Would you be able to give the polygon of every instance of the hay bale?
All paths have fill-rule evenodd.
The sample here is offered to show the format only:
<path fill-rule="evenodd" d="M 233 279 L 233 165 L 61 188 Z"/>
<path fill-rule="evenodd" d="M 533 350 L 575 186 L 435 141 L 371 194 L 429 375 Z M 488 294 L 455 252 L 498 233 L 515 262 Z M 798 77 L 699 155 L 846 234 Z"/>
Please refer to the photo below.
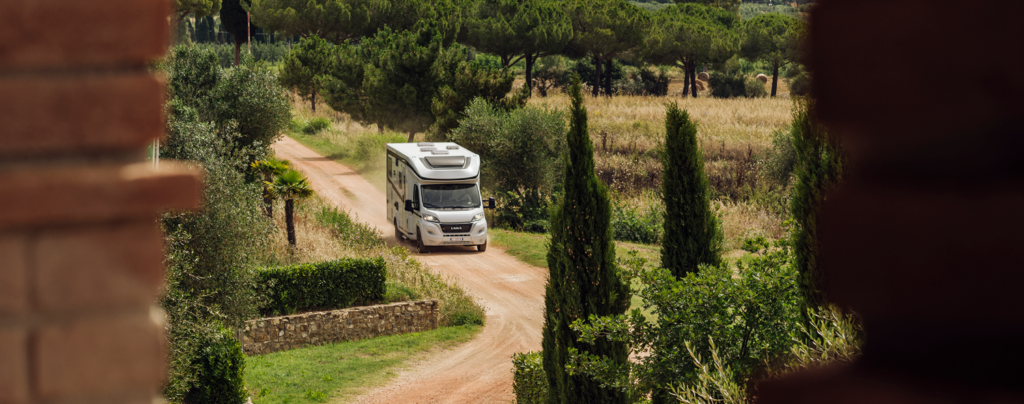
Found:
<path fill-rule="evenodd" d="M 702 72 L 697 75 L 697 79 L 705 82 L 709 80 L 709 74 L 706 72 Z"/>
<path fill-rule="evenodd" d="M 705 91 L 707 87 L 707 84 L 703 81 L 699 79 L 695 81 L 698 92 L 703 91 Z"/>
<path fill-rule="evenodd" d="M 768 76 L 767 76 L 763 74 L 759 74 L 755 77 L 763 83 L 767 83 L 768 81 Z"/>

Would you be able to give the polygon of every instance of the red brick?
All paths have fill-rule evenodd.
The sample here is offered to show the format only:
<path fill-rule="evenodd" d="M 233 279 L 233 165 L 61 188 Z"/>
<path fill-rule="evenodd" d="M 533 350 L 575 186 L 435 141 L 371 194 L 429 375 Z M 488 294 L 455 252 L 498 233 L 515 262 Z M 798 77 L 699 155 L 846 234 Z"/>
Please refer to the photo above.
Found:
<path fill-rule="evenodd" d="M 0 170 L 0 175 L 7 179 L 0 183 L 0 223 L 0 228 L 98 222 L 129 218 L 154 218 L 158 212 L 170 209 L 187 209 L 197 207 L 201 196 L 200 170 L 169 162 L 162 163 L 159 170 L 153 168 L 149 162 L 124 165 L 20 167 Z"/>
<path fill-rule="evenodd" d="M 146 220 L 117 225 L 101 227 L 92 226 L 73 230 L 48 232 L 40 235 L 33 252 L 35 259 L 35 294 L 36 310 L 59 311 L 126 306 L 147 306 L 156 298 L 163 274 L 163 260 L 161 235 L 154 220 Z"/>
<path fill-rule="evenodd" d="M 26 273 L 27 275 L 26 258 L 27 250 L 24 235 L 13 233 L 0 235 L 0 315 L 20 313 L 26 311 L 28 307 Z"/>
<path fill-rule="evenodd" d="M 165 53 L 168 40 L 169 26 L 167 18 L 172 6 L 171 0 L 114 0 L 92 1 L 70 0 L 5 0 L 0 3 L 0 69 L 24 69 L 58 67 L 77 67 L 138 66 L 159 57 Z"/>
<path fill-rule="evenodd" d="M 28 347 L 26 333 L 19 329 L 0 329 L 0 404 L 18 404 L 27 402 L 28 398 L 29 383 L 28 378 Z"/>
<path fill-rule="evenodd" d="M 162 79 L 144 72 L 120 75 L 106 75 L 11 77 L 0 80 L 0 122 L 4 122 L 0 154 L 18 155 L 69 152 L 84 153 L 108 150 L 142 149 L 153 139 L 161 136 L 164 130 L 163 111 L 165 87 Z"/>
<path fill-rule="evenodd" d="M 136 318 L 83 321 L 69 325 L 44 327 L 37 331 L 32 349 L 34 364 L 33 390 L 41 400 L 96 396 L 128 391 L 157 391 L 160 387 L 165 374 L 163 329 L 143 314 Z"/>

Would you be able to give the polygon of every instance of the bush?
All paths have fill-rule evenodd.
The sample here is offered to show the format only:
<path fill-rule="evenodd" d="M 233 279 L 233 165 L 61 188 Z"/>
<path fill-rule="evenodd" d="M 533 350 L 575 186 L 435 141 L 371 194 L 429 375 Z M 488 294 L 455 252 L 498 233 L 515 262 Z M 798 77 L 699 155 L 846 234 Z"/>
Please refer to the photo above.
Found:
<path fill-rule="evenodd" d="M 320 210 L 314 213 L 316 220 L 322 225 L 331 229 L 337 237 L 344 241 L 350 247 L 370 249 L 384 247 L 385 243 L 381 232 L 374 227 L 364 222 L 354 221 L 346 212 L 340 211 L 337 207 L 329 206 L 321 206 Z"/>
<path fill-rule="evenodd" d="M 718 72 L 712 72 L 708 82 L 711 89 L 711 95 L 715 98 L 721 98 L 746 97 L 746 82 L 742 76 L 738 74 L 730 74 Z"/>
<path fill-rule="evenodd" d="M 280 62 L 288 54 L 289 50 L 288 46 L 282 43 L 271 44 L 252 42 L 252 56 L 254 60 L 272 63 Z M 233 43 L 216 44 L 212 43 L 205 44 L 197 44 L 196 47 L 212 53 L 217 57 L 219 66 L 226 69 L 234 66 L 234 47 Z M 247 54 L 246 46 L 243 44 L 242 53 Z"/>
<path fill-rule="evenodd" d="M 260 269 L 255 276 L 268 301 L 261 307 L 261 313 L 268 316 L 289 314 L 304 311 L 336 309 L 359 305 L 364 305 L 383 300 L 385 293 L 386 268 L 383 259 L 343 259 L 325 262 L 301 264 L 281 267 Z"/>
<path fill-rule="evenodd" d="M 227 71 L 211 93 L 211 111 L 213 120 L 222 127 L 233 121 L 240 136 L 236 141 L 239 146 L 252 147 L 262 156 L 270 153 L 270 145 L 281 136 L 281 131 L 287 127 L 291 117 L 291 108 L 285 95 L 286 91 L 278 82 L 276 75 L 265 63 L 258 63 L 247 56 L 241 65 Z"/>
<path fill-rule="evenodd" d="M 746 79 L 745 86 L 745 96 L 749 98 L 758 98 L 767 97 L 769 94 L 765 84 L 759 80 L 755 77 L 751 77 Z"/>
<path fill-rule="evenodd" d="M 245 358 L 240 344 L 229 329 L 220 327 L 202 336 L 197 345 L 198 349 L 193 359 L 193 367 L 196 371 L 195 382 L 187 392 L 183 401 L 187 403 L 220 404 L 244 404 L 247 400 L 248 394 L 244 386 L 243 376 L 245 365 Z"/>
<path fill-rule="evenodd" d="M 332 122 L 326 118 L 319 117 L 310 119 L 302 128 L 302 132 L 308 135 L 312 135 L 317 134 L 330 127 Z"/>
<path fill-rule="evenodd" d="M 794 148 L 789 131 L 775 131 L 772 136 L 772 148 L 765 155 L 761 162 L 761 175 L 768 180 L 784 186 L 789 184 L 792 175 L 798 161 L 798 157 Z"/>
<path fill-rule="evenodd" d="M 629 95 L 664 96 L 668 94 L 668 87 L 670 80 L 666 73 L 666 69 L 660 68 L 657 72 L 645 67 L 632 74 L 627 78 L 616 84 L 616 92 L 620 94 Z"/>
<path fill-rule="evenodd" d="M 546 404 L 548 393 L 548 380 L 542 364 L 542 354 L 538 352 L 515 353 L 512 357 L 514 369 L 513 388 L 517 404 Z"/>
<path fill-rule="evenodd" d="M 403 143 L 407 141 L 406 136 L 402 134 L 393 132 L 386 132 L 384 133 L 370 134 L 357 138 L 352 157 L 356 160 L 362 162 L 368 162 L 383 165 L 386 160 L 385 156 L 387 143 Z"/>
<path fill-rule="evenodd" d="M 662 209 L 652 205 L 645 207 L 631 207 L 614 201 L 611 222 L 614 240 L 654 244 L 660 242 L 662 235 L 662 228 L 664 220 Z"/>

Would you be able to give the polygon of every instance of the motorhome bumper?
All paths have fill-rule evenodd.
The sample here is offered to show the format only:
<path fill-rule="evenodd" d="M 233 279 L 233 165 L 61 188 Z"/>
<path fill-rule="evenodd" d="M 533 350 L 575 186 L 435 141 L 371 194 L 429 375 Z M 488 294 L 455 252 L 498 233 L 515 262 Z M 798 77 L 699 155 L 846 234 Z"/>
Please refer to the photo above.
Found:
<path fill-rule="evenodd" d="M 469 224 L 470 230 L 463 232 L 442 232 L 442 226 L 448 227 L 448 230 L 452 230 L 450 225 L 442 223 L 442 224 L 421 221 L 420 223 L 423 240 L 424 245 L 431 246 L 479 245 L 484 244 L 487 240 L 487 226 L 485 221 L 478 222 Z"/>

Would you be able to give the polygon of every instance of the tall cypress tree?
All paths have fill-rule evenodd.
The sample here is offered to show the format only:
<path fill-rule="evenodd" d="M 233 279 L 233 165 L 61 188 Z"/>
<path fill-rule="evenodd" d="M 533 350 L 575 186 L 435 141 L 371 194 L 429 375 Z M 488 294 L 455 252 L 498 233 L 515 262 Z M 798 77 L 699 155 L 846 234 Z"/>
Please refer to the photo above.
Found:
<path fill-rule="evenodd" d="M 567 137 L 567 155 L 565 159 L 564 194 L 554 203 L 550 214 L 551 240 L 547 257 L 550 274 L 545 296 L 546 314 L 543 332 L 543 364 L 549 383 L 548 402 L 554 404 L 625 403 L 628 397 L 619 390 L 601 388 L 600 383 L 584 375 L 569 375 L 565 368 L 569 348 L 604 356 L 624 364 L 629 359 L 624 343 L 600 339 L 593 344 L 579 342 L 577 334 L 569 327 L 576 319 L 586 319 L 591 315 L 606 316 L 624 313 L 629 305 L 630 293 L 628 287 L 621 279 L 616 264 L 610 224 L 611 206 L 607 188 L 596 176 L 594 170 L 593 149 L 587 129 L 587 113 L 582 101 L 580 80 L 577 75 L 569 88 L 572 99 L 571 124 Z"/>
<path fill-rule="evenodd" d="M 796 182 L 791 203 L 791 210 L 796 226 L 790 237 L 794 255 L 794 262 L 799 274 L 798 285 L 808 305 L 812 307 L 820 307 L 828 302 L 821 288 L 821 276 L 817 261 L 819 249 L 817 231 L 817 222 L 820 206 L 825 194 L 836 186 L 842 179 L 846 162 L 838 137 L 830 135 L 824 126 L 814 120 L 814 101 L 809 98 L 798 98 L 794 103 L 794 118 L 791 131 L 791 138 L 798 160 L 795 168 Z"/>
<path fill-rule="evenodd" d="M 680 110 L 674 102 L 667 106 L 665 151 L 663 157 L 663 199 L 665 207 L 664 235 L 661 252 L 661 264 L 677 277 L 683 277 L 689 272 L 696 272 L 700 264 L 719 265 L 723 236 L 719 220 L 710 209 L 710 192 L 701 152 L 698 145 L 696 124 L 690 121 L 687 112 Z"/>

